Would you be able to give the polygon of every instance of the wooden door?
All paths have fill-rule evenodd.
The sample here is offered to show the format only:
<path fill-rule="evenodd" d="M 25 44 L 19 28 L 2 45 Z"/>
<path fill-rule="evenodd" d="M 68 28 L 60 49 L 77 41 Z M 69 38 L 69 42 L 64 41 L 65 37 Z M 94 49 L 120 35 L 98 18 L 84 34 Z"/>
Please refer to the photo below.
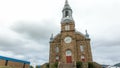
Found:
<path fill-rule="evenodd" d="M 66 59 L 67 63 L 72 63 L 72 57 L 70 56 L 66 56 Z"/>

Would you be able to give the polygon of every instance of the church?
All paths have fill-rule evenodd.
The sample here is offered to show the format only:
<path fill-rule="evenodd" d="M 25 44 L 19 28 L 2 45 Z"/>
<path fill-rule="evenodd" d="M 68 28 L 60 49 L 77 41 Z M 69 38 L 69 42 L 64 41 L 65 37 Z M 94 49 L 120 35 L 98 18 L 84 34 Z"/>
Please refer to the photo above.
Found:
<path fill-rule="evenodd" d="M 55 63 L 56 61 L 58 62 L 71 63 L 76 61 L 80 61 L 85 62 L 92 61 L 92 57 L 90 43 L 89 33 L 88 35 L 87 30 L 85 35 L 75 29 L 75 24 L 74 20 L 72 16 L 72 12 L 73 12 L 70 6 L 69 5 L 67 0 L 66 1 L 64 7 L 62 11 L 63 15 L 61 22 L 61 32 L 57 35 L 55 37 L 51 36 L 50 41 L 50 51 L 49 62 L 51 63 Z"/>
<path fill-rule="evenodd" d="M 75 68 L 70 66 L 71 64 L 76 65 L 76 62 L 79 61 L 83 63 L 88 62 L 93 62 L 91 50 L 91 48 L 89 34 L 88 34 L 86 29 L 85 33 L 86 31 L 86 34 L 84 34 L 80 32 L 75 29 L 75 22 L 72 16 L 73 11 L 72 10 L 67 0 L 66 1 L 64 7 L 62 11 L 62 17 L 60 25 L 61 23 L 61 29 L 60 33 L 59 33 L 55 36 L 51 35 L 50 40 L 50 44 L 49 59 L 49 65 L 51 65 L 57 62 L 58 64 L 58 68 Z M 84 67 L 82 68 L 86 68 L 88 67 Z M 101 67 L 97 67 L 95 68 L 99 68 Z M 62 66 L 64 67 L 59 67 Z M 52 68 L 51 66 L 50 68 Z M 66 66 L 68 67 L 65 67 Z"/>

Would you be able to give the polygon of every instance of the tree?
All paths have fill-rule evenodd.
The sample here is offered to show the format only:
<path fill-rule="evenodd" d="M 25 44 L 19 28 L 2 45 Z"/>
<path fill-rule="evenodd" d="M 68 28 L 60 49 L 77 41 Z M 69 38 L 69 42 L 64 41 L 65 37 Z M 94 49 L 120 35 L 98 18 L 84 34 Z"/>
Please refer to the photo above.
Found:
<path fill-rule="evenodd" d="M 30 68 L 33 68 L 33 66 L 30 66 Z"/>
<path fill-rule="evenodd" d="M 40 65 L 37 65 L 36 68 L 40 68 Z"/>

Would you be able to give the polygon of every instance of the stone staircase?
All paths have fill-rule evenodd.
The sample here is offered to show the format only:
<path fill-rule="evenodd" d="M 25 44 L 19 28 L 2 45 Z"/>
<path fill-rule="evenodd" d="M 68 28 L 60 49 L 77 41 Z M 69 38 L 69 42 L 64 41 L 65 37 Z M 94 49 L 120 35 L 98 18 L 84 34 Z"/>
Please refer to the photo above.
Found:
<path fill-rule="evenodd" d="M 76 68 L 74 63 L 60 63 L 58 66 L 58 68 Z"/>

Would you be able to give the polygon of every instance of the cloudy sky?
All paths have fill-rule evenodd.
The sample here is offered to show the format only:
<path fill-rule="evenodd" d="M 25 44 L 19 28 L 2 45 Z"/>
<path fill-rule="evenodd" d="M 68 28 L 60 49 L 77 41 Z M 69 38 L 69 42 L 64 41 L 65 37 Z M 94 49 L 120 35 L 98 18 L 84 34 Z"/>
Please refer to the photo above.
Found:
<path fill-rule="evenodd" d="M 46 62 L 48 62 L 49 56 L 49 39 L 52 33 L 55 35 L 60 32 L 60 23 L 62 16 L 62 11 L 65 1 L 66 0 L 0 0 L 0 55 L 19 59 L 31 61 L 31 63 L 35 65 L 38 64 L 42 64 Z M 89 35 L 90 33 L 92 52 L 93 56 L 93 60 L 101 64 L 110 64 L 112 65 L 116 63 L 120 62 L 120 29 L 120 0 L 69 0 L 69 3 L 73 11 L 73 17 L 75 21 L 76 27 L 77 30 L 83 33 L 84 33 L 87 28 Z"/>

